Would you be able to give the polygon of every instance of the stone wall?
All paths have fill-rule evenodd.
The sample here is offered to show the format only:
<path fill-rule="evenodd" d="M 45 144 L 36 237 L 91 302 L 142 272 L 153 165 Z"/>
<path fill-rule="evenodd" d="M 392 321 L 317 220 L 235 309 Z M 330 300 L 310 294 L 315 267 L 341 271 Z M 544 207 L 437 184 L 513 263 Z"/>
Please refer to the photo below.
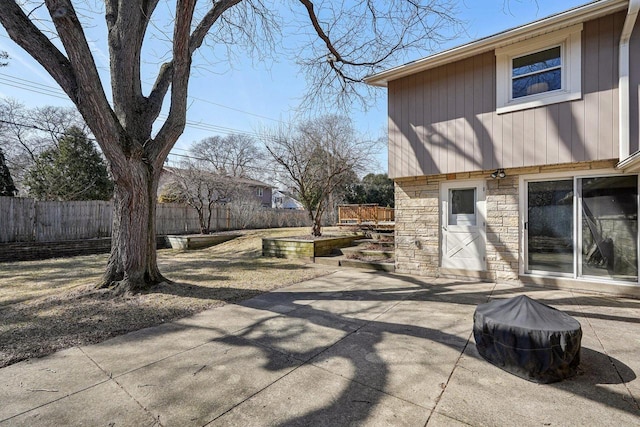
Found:
<path fill-rule="evenodd" d="M 490 179 L 486 181 L 486 251 L 487 269 L 490 279 L 496 281 L 518 280 L 518 264 L 520 247 L 519 240 L 519 181 L 517 176 L 509 174 L 505 179 Z"/>
<path fill-rule="evenodd" d="M 26 242 L 0 243 L 0 263 L 5 262 L 27 261 L 85 255 L 109 253 L 111 249 L 111 238 L 101 238 L 97 239 L 90 239 L 52 242 Z M 157 236 L 157 249 L 170 248 L 166 236 Z"/>
<path fill-rule="evenodd" d="M 409 180 L 395 181 L 395 239 L 396 271 L 410 274 L 434 276 L 438 273 L 440 254 L 439 242 L 440 236 L 439 191 L 439 184 L 447 177 L 440 175 L 427 177 L 419 177 Z"/>
<path fill-rule="evenodd" d="M 507 177 L 503 179 L 490 179 L 491 171 L 426 176 L 395 180 L 395 197 L 396 217 L 395 234 L 396 272 L 437 277 L 443 273 L 440 268 L 440 235 L 441 225 L 440 202 L 440 183 L 453 180 L 484 180 L 486 184 L 486 261 L 487 271 L 477 277 L 501 282 L 518 280 L 520 256 L 519 176 L 550 172 L 557 173 L 569 171 L 592 170 L 611 168 L 615 165 L 615 160 L 511 169 L 506 170 Z"/>

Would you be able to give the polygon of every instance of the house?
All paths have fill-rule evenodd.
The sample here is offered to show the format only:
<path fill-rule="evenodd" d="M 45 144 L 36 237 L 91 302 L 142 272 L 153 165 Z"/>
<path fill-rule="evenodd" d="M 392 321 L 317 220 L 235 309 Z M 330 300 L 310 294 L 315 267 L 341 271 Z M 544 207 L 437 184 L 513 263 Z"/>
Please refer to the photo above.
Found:
<path fill-rule="evenodd" d="M 272 186 L 260 181 L 247 178 L 226 176 L 222 176 L 204 171 L 177 168 L 165 166 L 160 177 L 158 188 L 158 196 L 160 197 L 168 188 L 171 183 L 180 182 L 184 183 L 188 182 L 193 184 L 198 181 L 208 181 L 212 183 L 211 189 L 215 192 L 219 202 L 224 203 L 233 201 L 233 197 L 240 193 L 254 197 L 260 203 L 262 207 L 270 208 L 272 201 Z"/>
<path fill-rule="evenodd" d="M 272 199 L 272 207 L 275 209 L 286 209 L 303 210 L 304 208 L 301 202 L 294 198 L 292 194 L 287 192 L 275 189 L 273 192 Z"/>
<path fill-rule="evenodd" d="M 600 0 L 370 76 L 367 83 L 388 89 L 389 175 L 395 182 L 396 271 L 427 276 L 462 277 L 501 282 L 514 282 L 640 296 L 638 277 L 638 173 L 640 169 L 639 133 L 640 31 L 636 22 L 640 1 Z"/>

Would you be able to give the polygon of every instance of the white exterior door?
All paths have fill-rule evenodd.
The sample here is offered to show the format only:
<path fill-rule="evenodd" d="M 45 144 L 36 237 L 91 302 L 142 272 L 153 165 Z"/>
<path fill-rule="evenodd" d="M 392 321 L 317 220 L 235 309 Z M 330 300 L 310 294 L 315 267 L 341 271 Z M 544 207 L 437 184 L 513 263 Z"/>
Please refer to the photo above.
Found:
<path fill-rule="evenodd" d="M 485 185 L 483 181 L 443 183 L 441 189 L 442 237 L 441 245 L 442 267 L 447 268 L 483 271 L 486 267 L 485 252 L 486 248 L 485 237 Z"/>

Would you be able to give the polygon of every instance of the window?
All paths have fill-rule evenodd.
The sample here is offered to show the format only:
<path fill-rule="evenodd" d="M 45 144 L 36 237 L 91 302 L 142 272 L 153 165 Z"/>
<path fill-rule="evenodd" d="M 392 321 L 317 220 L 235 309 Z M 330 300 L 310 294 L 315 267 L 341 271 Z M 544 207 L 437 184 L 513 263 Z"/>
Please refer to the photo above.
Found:
<path fill-rule="evenodd" d="M 258 197 L 262 197 L 263 195 L 263 188 L 259 187 L 257 189 L 257 195 Z"/>
<path fill-rule="evenodd" d="M 548 92 L 561 89 L 562 66 L 561 59 L 561 47 L 557 46 L 549 49 L 515 58 L 512 61 L 512 81 L 511 86 L 513 99 L 545 92 Z"/>
<path fill-rule="evenodd" d="M 502 113 L 578 99 L 581 97 L 581 36 L 582 24 L 574 26 L 513 44 L 503 48 L 496 49 L 496 91 L 497 113 Z"/>
<path fill-rule="evenodd" d="M 449 194 L 450 200 L 449 225 L 467 225 L 476 226 L 476 188 L 471 188 L 469 189 L 451 189 Z"/>

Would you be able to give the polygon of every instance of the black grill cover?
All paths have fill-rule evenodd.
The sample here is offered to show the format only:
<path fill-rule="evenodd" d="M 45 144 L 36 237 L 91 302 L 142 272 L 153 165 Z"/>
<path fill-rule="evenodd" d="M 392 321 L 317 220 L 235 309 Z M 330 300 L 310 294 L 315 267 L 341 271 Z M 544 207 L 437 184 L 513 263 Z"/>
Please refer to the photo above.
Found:
<path fill-rule="evenodd" d="M 478 305 L 474 314 L 474 335 L 478 352 L 489 362 L 506 371 L 533 382 L 542 383 L 556 382 L 574 375 L 579 364 L 582 333 L 580 323 L 571 316 L 523 295 L 513 298 L 493 301 Z"/>

